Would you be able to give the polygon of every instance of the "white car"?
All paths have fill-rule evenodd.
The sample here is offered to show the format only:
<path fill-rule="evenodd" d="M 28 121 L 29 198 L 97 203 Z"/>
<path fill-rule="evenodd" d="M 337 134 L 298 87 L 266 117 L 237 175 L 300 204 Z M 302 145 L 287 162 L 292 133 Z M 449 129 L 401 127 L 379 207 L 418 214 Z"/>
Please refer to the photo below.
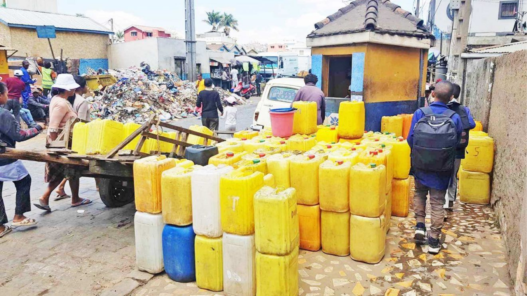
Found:
<path fill-rule="evenodd" d="M 262 130 L 263 128 L 271 126 L 270 115 L 269 110 L 277 108 L 289 108 L 291 105 L 299 89 L 305 85 L 303 78 L 280 78 L 271 80 L 267 83 L 259 103 L 255 111 L 253 125 L 250 127 L 254 130 Z"/>

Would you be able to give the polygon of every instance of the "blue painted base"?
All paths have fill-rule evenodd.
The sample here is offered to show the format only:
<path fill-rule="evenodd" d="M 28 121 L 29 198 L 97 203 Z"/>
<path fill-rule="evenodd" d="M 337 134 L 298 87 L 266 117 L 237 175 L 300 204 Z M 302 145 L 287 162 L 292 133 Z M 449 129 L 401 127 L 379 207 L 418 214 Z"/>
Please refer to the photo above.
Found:
<path fill-rule="evenodd" d="M 211 78 L 211 77 L 210 73 L 202 73 L 202 78 L 204 79 Z"/>
<path fill-rule="evenodd" d="M 395 102 L 386 102 L 366 103 L 365 105 L 366 119 L 365 130 L 370 131 L 381 131 L 381 121 L 383 116 L 392 116 L 400 114 L 413 114 L 417 109 L 417 101 L 399 101 Z"/>

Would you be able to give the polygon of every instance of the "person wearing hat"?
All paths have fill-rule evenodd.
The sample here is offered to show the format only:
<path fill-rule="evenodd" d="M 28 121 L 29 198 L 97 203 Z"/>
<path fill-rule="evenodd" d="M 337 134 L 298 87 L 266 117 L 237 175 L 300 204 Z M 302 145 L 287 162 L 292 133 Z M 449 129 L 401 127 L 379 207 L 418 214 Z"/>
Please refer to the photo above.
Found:
<path fill-rule="evenodd" d="M 79 86 L 75 81 L 73 75 L 69 74 L 59 74 L 53 87 L 54 96 L 51 101 L 49 108 L 48 140 L 54 141 L 71 118 L 78 118 L 71 104 L 69 103 L 68 98 L 74 95 L 76 90 Z M 49 184 L 42 197 L 39 199 L 39 203 L 33 204 L 38 208 L 50 212 L 49 199 L 52 193 L 66 177 L 64 171 L 64 164 L 48 163 L 46 165 L 45 181 Z M 77 207 L 93 203 L 88 199 L 83 199 L 79 197 L 79 191 L 80 181 L 78 177 L 69 178 L 70 187 L 72 192 L 72 198 L 71 203 L 72 207 Z"/>
<path fill-rule="evenodd" d="M 224 108 L 224 112 L 222 118 L 225 118 L 225 127 L 227 131 L 231 131 L 235 132 L 236 131 L 237 121 L 237 109 L 235 106 L 236 103 L 236 99 L 232 96 L 224 98 L 228 106 Z"/>
<path fill-rule="evenodd" d="M 49 108 L 50 100 L 42 95 L 42 88 L 39 86 L 32 86 L 32 95 L 28 101 L 28 108 L 32 115 L 35 120 L 43 121 L 47 122 L 49 115 Z"/>
<path fill-rule="evenodd" d="M 28 218 L 23 215 L 31 210 L 30 194 L 31 182 L 31 178 L 28 172 L 20 160 L 0 159 L 0 238 L 10 233 L 14 227 L 27 227 L 34 226 L 38 223 L 33 219 Z M 32 128 L 24 130 L 20 129 L 20 125 L 9 111 L 0 108 L 0 141 L 9 148 L 16 148 L 16 142 L 25 141 L 37 136 L 44 127 L 44 125 L 40 124 Z M 16 201 L 15 214 L 11 226 L 7 225 L 8 218 L 2 196 L 3 182 L 13 182 L 16 188 Z M 8 90 L 6 85 L 0 81 L 0 104 L 6 104 L 8 100 Z"/>

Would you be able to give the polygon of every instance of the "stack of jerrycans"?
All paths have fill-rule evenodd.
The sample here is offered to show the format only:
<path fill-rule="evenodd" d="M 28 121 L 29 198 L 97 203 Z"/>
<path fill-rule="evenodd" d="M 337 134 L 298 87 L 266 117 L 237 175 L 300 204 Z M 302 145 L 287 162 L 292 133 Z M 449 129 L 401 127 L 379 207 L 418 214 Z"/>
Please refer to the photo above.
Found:
<path fill-rule="evenodd" d="M 136 263 L 139 270 L 145 271 L 154 274 L 161 273 L 164 269 L 162 239 L 162 235 L 164 224 L 162 214 L 162 204 L 161 181 L 163 172 L 176 166 L 176 159 L 168 159 L 164 156 L 152 156 L 135 161 L 133 167 L 134 179 L 137 180 L 134 184 L 136 211 L 134 223 L 136 251 Z"/>
<path fill-rule="evenodd" d="M 195 234 L 192 225 L 192 204 L 191 175 L 194 168 L 193 162 L 187 160 L 183 160 L 178 162 L 177 166 L 162 173 L 162 214 L 165 225 L 162 238 L 163 244 L 163 254 L 165 270 L 168 276 L 173 280 L 179 282 L 190 282 L 195 281 Z"/>
<path fill-rule="evenodd" d="M 321 215 L 321 221 L 322 251 L 325 253 L 338 256 L 345 256 L 349 255 L 350 247 L 350 224 L 349 201 L 349 177 L 351 162 L 340 160 L 336 161 L 328 160 L 321 164 L 319 170 L 319 192 Z"/>
<path fill-rule="evenodd" d="M 385 250 L 385 241 L 386 233 L 384 212 L 386 204 L 386 170 L 384 165 L 378 165 L 374 163 L 368 164 L 359 163 L 351 167 L 350 174 L 350 193 L 349 197 L 350 215 L 350 257 L 355 260 L 373 264 L 380 262 L 384 256 Z"/>
<path fill-rule="evenodd" d="M 307 155 L 298 155 L 293 157 L 290 161 L 290 179 L 291 185 L 296 191 L 298 210 L 300 233 L 300 248 L 306 250 L 315 252 L 320 250 L 321 246 L 321 224 L 319 200 L 319 168 L 324 159 L 318 155 L 309 154 Z"/>
<path fill-rule="evenodd" d="M 394 178 L 392 182 L 392 200 L 391 207 L 392 215 L 398 217 L 407 217 L 409 212 L 410 198 L 410 186 L 409 175 L 411 164 L 411 149 L 407 142 L 402 136 L 392 141 L 387 143 L 391 148 L 394 160 L 393 176 Z"/>
<path fill-rule="evenodd" d="M 222 176 L 231 172 L 233 167 L 220 165 L 220 166 L 210 165 L 194 169 L 191 176 L 192 205 L 193 227 L 196 235 L 195 240 L 195 257 L 196 281 L 199 288 L 215 291 L 223 291 L 223 241 L 222 237 L 223 233 L 221 223 L 220 194 L 220 180 Z"/>
<path fill-rule="evenodd" d="M 277 189 L 266 186 L 256 193 L 254 197 L 254 207 L 255 229 L 256 259 L 257 291 L 256 295 L 278 295 L 289 296 L 298 295 L 298 265 L 299 243 L 299 219 L 297 208 L 296 190 L 292 188 L 285 189 Z"/>
<path fill-rule="evenodd" d="M 486 133 L 479 131 L 471 131 L 468 146 L 466 149 L 465 158 L 461 162 L 461 168 L 459 172 L 459 193 L 461 202 L 473 204 L 489 204 L 490 200 L 490 174 L 493 170 L 494 152 L 494 140 Z"/>
<path fill-rule="evenodd" d="M 255 251 L 255 240 L 254 197 L 257 191 L 263 187 L 264 181 L 264 174 L 261 172 L 249 167 L 240 167 L 240 168 L 222 176 L 220 183 L 221 225 L 223 230 L 223 287 L 226 295 L 254 296 L 256 292 Z"/>

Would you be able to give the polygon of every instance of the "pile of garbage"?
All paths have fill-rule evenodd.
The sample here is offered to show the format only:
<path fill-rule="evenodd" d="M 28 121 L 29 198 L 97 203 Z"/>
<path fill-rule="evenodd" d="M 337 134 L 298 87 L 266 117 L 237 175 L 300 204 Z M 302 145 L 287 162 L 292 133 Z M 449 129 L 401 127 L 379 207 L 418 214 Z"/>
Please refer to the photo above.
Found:
<path fill-rule="evenodd" d="M 158 71 L 146 74 L 140 68 L 134 67 L 124 70 L 108 70 L 109 73 L 117 78 L 118 82 L 97 92 L 89 100 L 92 119 L 110 119 L 124 123 L 133 122 L 141 124 L 148 120 L 153 114 L 157 114 L 162 121 L 171 121 L 198 115 L 195 111 L 197 96 L 197 90 L 194 82 L 186 81 L 167 71 Z M 214 89 L 220 93 L 220 97 L 224 103 L 226 98 L 233 97 L 238 104 L 245 104 L 245 100 L 235 95 L 218 87 Z"/>

